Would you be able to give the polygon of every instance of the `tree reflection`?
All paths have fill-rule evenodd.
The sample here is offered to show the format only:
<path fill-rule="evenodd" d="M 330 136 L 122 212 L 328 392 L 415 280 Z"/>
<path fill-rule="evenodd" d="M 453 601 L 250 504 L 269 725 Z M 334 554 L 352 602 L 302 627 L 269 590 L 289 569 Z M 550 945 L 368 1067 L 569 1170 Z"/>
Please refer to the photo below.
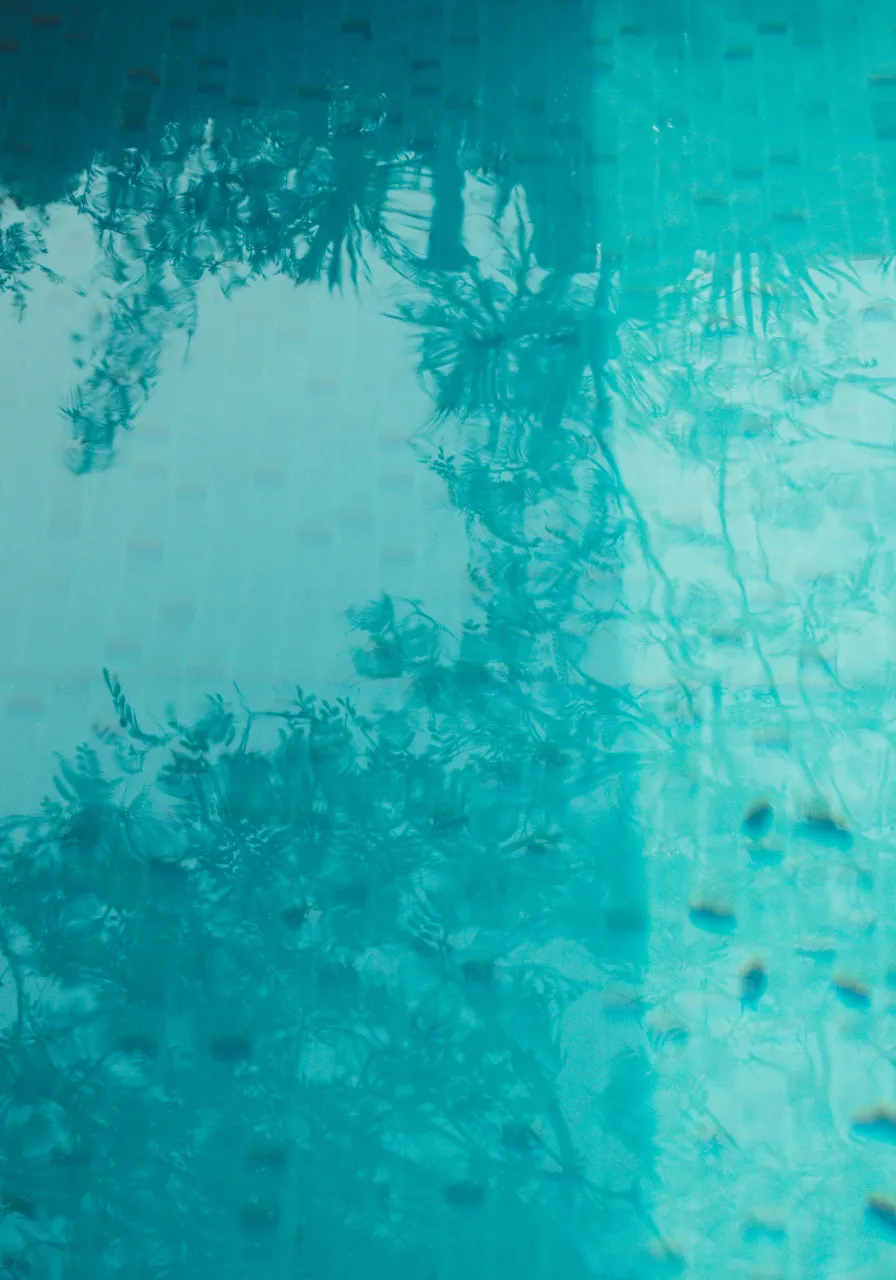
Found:
<path fill-rule="evenodd" d="M 605 1183 L 593 1176 L 595 1149 L 608 1160 L 614 1133 L 644 1134 L 643 1100 L 624 1085 L 602 1136 L 573 1134 L 557 1096 L 564 1010 L 598 980 L 599 970 L 570 972 L 555 942 L 562 936 L 596 949 L 627 851 L 607 838 L 606 810 L 624 791 L 631 761 L 617 741 L 628 712 L 609 689 L 575 675 L 575 649 L 526 585 L 520 549 L 491 537 L 487 557 L 498 588 L 486 628 L 470 627 L 457 644 L 427 615 L 383 600 L 353 618 L 366 640 L 357 657 L 364 678 L 399 682 L 398 708 L 365 718 L 347 701 L 331 706 L 298 692 L 292 705 L 262 716 L 214 699 L 199 722 L 147 734 L 110 676 L 118 727 L 103 732 L 107 765 L 87 746 L 59 768 L 57 792 L 38 817 L 5 824 L 2 865 L 4 949 L 17 989 L 17 1012 L 3 1034 L 3 1182 L 17 1191 L 27 1225 L 18 1254 L 36 1276 L 52 1274 L 47 1246 L 64 1243 L 73 1268 L 86 1268 L 102 1239 L 108 1273 L 171 1275 L 184 1263 L 220 1274 L 229 1255 L 279 1274 L 296 1265 L 323 1277 L 363 1265 L 367 1275 L 404 1275 L 408 1265 L 459 1277 L 487 1246 L 522 1275 L 533 1274 L 533 1255 L 589 1275 L 595 1249 L 623 1251 L 648 1221 L 636 1187 L 643 1148 L 632 1139 L 628 1174 Z M 629 931 L 643 941 L 644 901 L 628 899 Z"/>
<path fill-rule="evenodd" d="M 158 162 L 135 150 L 126 154 L 118 165 L 101 159 L 71 198 L 75 209 L 92 220 L 102 252 L 106 303 L 91 334 L 77 337 L 88 352 L 79 360 L 87 372 L 65 409 L 74 440 L 72 467 L 81 472 L 110 464 L 119 430 L 130 429 L 155 384 L 167 338 L 178 330 L 193 331 L 197 321 L 196 290 L 205 277 L 218 277 L 225 293 L 271 274 L 283 274 L 298 285 L 324 279 L 330 289 L 341 289 L 347 278 L 355 287 L 371 250 L 388 259 L 402 251 L 390 223 L 396 212 L 396 197 L 414 181 L 410 157 L 394 153 L 384 138 L 382 102 L 365 105 L 346 95 L 330 105 L 325 129 L 317 136 L 306 131 L 303 118 L 286 116 L 258 125 L 253 120 L 219 133 L 171 127 Z"/>
<path fill-rule="evenodd" d="M 689 448 L 718 468 L 722 521 L 727 437 L 744 427 L 717 344 L 744 338 L 767 344 L 776 379 L 792 376 L 799 310 L 780 304 L 794 287 L 800 309 L 811 306 L 811 277 L 787 260 L 760 263 L 761 313 L 736 300 L 734 264 L 707 257 L 663 303 L 663 326 L 625 316 L 616 262 L 577 274 L 546 269 L 536 258 L 524 195 L 493 159 L 497 258 L 461 254 L 449 207 L 435 249 L 416 259 L 395 229 L 399 196 L 419 181 L 419 160 L 387 143 L 380 107 L 333 106 L 318 137 L 289 120 L 200 135 L 170 131 L 161 161 L 131 151 L 122 164 L 98 163 L 73 198 L 103 246 L 109 308 L 86 343 L 85 376 L 69 408 L 80 471 L 105 464 L 151 392 L 170 333 L 194 330 L 198 282 L 215 275 L 227 292 L 277 272 L 300 284 L 359 285 L 369 250 L 396 267 L 396 316 L 412 329 L 434 414 L 418 445 L 466 521 L 478 618 L 453 638 L 418 606 L 381 599 L 352 615 L 364 641 L 355 660 L 363 682 L 389 691 L 371 714 L 298 694 L 290 706 L 263 714 L 213 698 L 201 720 L 146 733 L 110 675 L 117 726 L 60 768 L 57 800 L 5 827 L 0 942 L 14 999 L 4 1032 L 2 1173 L 16 1266 L 50 1278 L 59 1247 L 84 1274 L 178 1275 L 184 1267 L 320 1276 L 477 1273 L 489 1248 L 501 1269 L 526 1275 L 633 1271 L 652 1226 L 641 1195 L 653 1155 L 648 1085 L 634 1015 L 599 1040 L 605 1074 L 587 1124 L 572 1125 L 563 1098 L 566 1017 L 577 1000 L 607 992 L 607 967 L 636 985 L 643 978 L 648 920 L 642 861 L 630 823 L 639 732 L 666 732 L 593 664 L 592 635 L 619 607 L 605 597 L 629 545 L 660 575 L 665 573 L 609 443 L 613 403 L 642 431 L 692 426 Z M 694 655 L 681 637 L 672 662 L 687 695 Z M 11 260 L 21 275 L 31 260 L 14 238 Z M 746 619 L 747 598 L 733 552 L 729 555 Z"/>
<path fill-rule="evenodd" d="M 582 195 L 593 149 L 571 74 L 558 111 L 541 97 L 538 67 L 574 64 L 519 36 L 533 77 L 493 91 L 539 119 L 527 157 L 465 116 L 430 138 L 423 108 L 398 138 L 395 101 L 304 84 L 307 111 L 168 130 L 160 142 L 99 156 L 72 197 L 102 247 L 104 307 L 81 342 L 83 378 L 66 407 L 79 472 L 106 466 L 153 391 L 171 335 L 196 329 L 199 284 L 214 276 L 226 294 L 274 274 L 334 289 L 362 286 L 371 253 L 396 269 L 396 316 L 412 330 L 434 413 L 417 445 L 466 523 L 477 616 L 454 638 L 418 605 L 380 599 L 353 613 L 362 687 L 384 691 L 376 710 L 324 703 L 299 691 L 288 706 L 263 713 L 215 696 L 198 722 L 142 728 L 116 680 L 107 678 L 118 723 L 60 767 L 56 797 L 36 816 L 6 823 L 0 861 L 0 948 L 6 968 L 0 1110 L 1 1267 L 16 1275 L 355 1275 L 635 1275 L 652 1225 L 641 1196 L 653 1160 L 650 1096 L 637 1021 L 648 921 L 642 859 L 630 816 L 642 729 L 667 744 L 674 730 L 613 683 L 594 658 L 593 636 L 614 614 L 622 554 L 638 553 L 666 592 L 659 612 L 648 597 L 641 621 L 667 639 L 671 671 L 695 723 L 694 685 L 712 686 L 718 714 L 726 697 L 713 661 L 741 645 L 761 664 L 760 693 L 789 715 L 772 663 L 789 619 L 753 616 L 748 585 L 757 554 L 772 585 L 766 548 L 739 547 L 731 514 L 733 452 L 788 428 L 811 451 L 825 435 L 806 415 L 846 381 L 883 395 L 871 372 L 839 345 L 816 261 L 798 246 L 776 254 L 762 235 L 725 236 L 706 254 L 669 235 L 667 279 L 654 270 L 655 179 L 625 187 L 647 211 L 623 210 L 619 247 L 640 227 L 646 270 L 597 257 Z M 636 432 L 710 474 L 723 575 L 699 584 L 699 617 L 653 545 L 654 532 L 613 453 L 611 408 Z M 38 220 L 0 225 L 0 288 L 20 308 L 44 250 Z M 570 1120 L 569 1084 L 569 1014 L 579 1000 L 595 1013 L 596 1097 Z M 498 255 L 478 259 L 463 242 L 464 184 L 471 175 L 492 185 Z M 401 230 L 405 195 L 432 191 L 427 252 L 415 256 Z M 815 476 L 786 482 L 789 521 L 819 518 Z M 804 329 L 821 317 L 835 341 L 809 346 Z M 452 47 L 480 48 L 473 11 Z M 369 21 L 354 14 L 343 33 L 371 45 Z M 817 600 L 812 589 L 801 625 L 814 644 Z M 675 1154 L 699 1182 L 704 1155 Z M 690 546 L 707 531 L 676 527 L 669 535 Z M 521 22 L 538 29 L 541 7 L 520 5 Z M 616 79 L 598 62 L 616 113 Z"/>
<path fill-rule="evenodd" d="M 409 300 L 399 304 L 399 316 L 419 329 L 421 373 L 431 385 L 437 421 L 453 415 L 463 422 L 484 416 L 497 432 L 502 417 L 510 416 L 517 422 L 537 423 L 549 433 L 569 416 L 584 413 L 589 393 L 586 377 L 599 386 L 603 367 L 593 368 L 595 330 L 600 321 L 595 315 L 599 275 L 570 277 L 541 268 L 532 254 L 531 233 L 520 192 L 511 209 L 499 192 L 495 212 L 501 219 L 497 236 L 499 256 L 494 266 L 472 261 L 464 272 L 438 273 L 419 263 L 410 273 L 415 289 Z"/>
<path fill-rule="evenodd" d="M 43 234 L 47 219 L 45 215 L 17 210 L 15 216 L 3 216 L 3 197 L 0 193 L 0 294 L 6 294 L 21 317 L 24 313 L 30 286 L 26 278 L 35 268 L 55 282 L 59 278 L 46 264 L 40 261 L 46 254 L 46 246 Z"/>
<path fill-rule="evenodd" d="M 607 287 L 600 273 L 575 279 L 538 268 L 521 203 L 512 204 L 499 273 L 474 260 L 450 273 L 413 260 L 387 228 L 390 196 L 412 170 L 365 124 L 331 129 L 324 143 L 269 130 L 171 142 L 161 166 L 132 154 L 126 166 L 92 171 L 75 199 L 104 246 L 111 304 L 70 411 L 81 470 L 105 462 L 152 387 L 166 334 L 195 324 L 196 283 L 211 272 L 229 289 L 275 271 L 300 282 L 358 280 L 366 244 L 392 255 L 406 285 L 397 313 L 419 333 L 420 373 L 433 389 L 433 424 L 419 444 L 467 523 L 479 617 L 454 638 L 419 606 L 383 599 L 355 612 L 358 675 L 385 695 L 370 713 L 304 695 L 269 713 L 212 698 L 200 720 L 147 730 L 107 672 L 117 724 L 60 766 L 56 793 L 37 817 L 9 820 L 3 831 L 1 943 L 17 999 L 4 1033 L 2 1184 L 15 1189 L 16 1265 L 50 1278 L 59 1247 L 75 1272 L 160 1277 L 191 1273 L 340 1276 L 471 1275 L 488 1259 L 517 1275 L 630 1273 L 653 1230 L 642 1187 L 652 1155 L 648 1101 L 635 1018 L 606 1022 L 600 1083 L 574 1127 L 563 1089 L 589 1093 L 591 1080 L 564 1082 L 570 1007 L 622 977 L 639 981 L 648 920 L 639 859 L 628 824 L 641 709 L 588 665 L 590 632 L 614 607 L 603 598 L 619 564 L 620 495 L 604 456 Z"/>

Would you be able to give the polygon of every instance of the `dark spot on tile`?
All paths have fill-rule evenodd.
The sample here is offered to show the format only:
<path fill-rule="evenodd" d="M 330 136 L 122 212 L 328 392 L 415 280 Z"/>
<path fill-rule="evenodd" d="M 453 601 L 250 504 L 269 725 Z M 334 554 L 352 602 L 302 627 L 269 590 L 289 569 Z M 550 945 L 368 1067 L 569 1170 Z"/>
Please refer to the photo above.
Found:
<path fill-rule="evenodd" d="M 35 716 L 42 716 L 46 710 L 46 700 L 41 694 L 33 694 L 23 691 L 9 696 L 6 705 L 6 712 L 12 715 Z"/>
<path fill-rule="evenodd" d="M 298 89 L 298 96 L 301 100 L 310 101 L 330 102 L 332 95 L 331 91 L 326 85 L 309 83 L 300 85 Z"/>
<path fill-rule="evenodd" d="M 608 909 L 605 914 L 605 925 L 607 932 L 613 935 L 639 934 L 647 932 L 649 922 L 648 915 L 638 907 L 617 907 Z"/>
<path fill-rule="evenodd" d="M 866 1202 L 866 1214 L 873 1224 L 884 1230 L 890 1239 L 896 1239 L 896 1201 L 889 1197 L 876 1193 L 869 1196 Z"/>
<path fill-rule="evenodd" d="M 752 861 L 759 865 L 770 866 L 780 865 L 784 858 L 784 851 L 776 846 L 757 842 L 750 846 L 749 855 Z"/>
<path fill-rule="evenodd" d="M 25 1218 L 33 1220 L 37 1218 L 37 1205 L 28 1197 L 12 1190 L 0 1191 L 0 1207 L 6 1214 L 17 1214 Z"/>
<path fill-rule="evenodd" d="M 755 960 L 748 963 L 741 973 L 741 998 L 744 1004 L 756 1004 L 765 993 L 768 983 L 768 974 L 761 961 Z"/>
<path fill-rule="evenodd" d="M 852 847 L 853 841 L 851 833 L 822 806 L 817 806 L 810 809 L 806 817 L 797 827 L 799 833 L 817 843 L 845 851 Z"/>
<path fill-rule="evenodd" d="M 115 1044 L 116 1050 L 121 1053 L 131 1055 L 139 1054 L 149 1058 L 155 1058 L 159 1050 L 159 1043 L 156 1037 L 140 1032 L 128 1032 L 119 1036 Z"/>
<path fill-rule="evenodd" d="M 869 1112 L 857 1115 L 853 1120 L 852 1129 L 857 1136 L 890 1143 L 896 1143 L 896 1112 L 890 1106 L 880 1106 Z"/>
<path fill-rule="evenodd" d="M 461 966 L 462 971 L 467 982 L 476 985 L 485 985 L 491 983 L 495 976 L 495 963 L 491 958 L 465 961 Z"/>
<path fill-rule="evenodd" d="M 483 1204 L 485 1197 L 485 1189 L 481 1184 L 473 1180 L 462 1180 L 445 1187 L 445 1197 L 449 1204 L 459 1207 L 473 1207 Z"/>
<path fill-rule="evenodd" d="M 74 89 L 68 89 L 60 88 L 48 92 L 47 97 L 48 104 L 55 107 L 72 108 L 76 107 L 79 102 L 79 93 Z"/>
<path fill-rule="evenodd" d="M 526 1150 L 530 1149 L 538 1144 L 538 1138 L 530 1123 L 522 1121 L 508 1121 L 501 1127 L 501 1143 L 510 1150 Z"/>
<path fill-rule="evenodd" d="M 173 885 L 180 885 L 185 882 L 189 874 L 182 862 L 175 858 L 153 855 L 147 859 L 147 870 L 150 877 L 158 882 Z"/>
<path fill-rule="evenodd" d="M 751 1214 L 742 1223 L 741 1232 L 744 1240 L 750 1243 L 764 1241 L 783 1243 L 787 1236 L 787 1229 L 783 1222 L 779 1221 L 772 1217 Z"/>
<path fill-rule="evenodd" d="M 435 829 L 445 831 L 454 830 L 464 827 L 467 822 L 467 815 L 464 809 L 448 804 L 442 807 L 437 807 L 430 817 L 430 822 Z"/>
<path fill-rule="evenodd" d="M 252 1053 L 252 1043 L 248 1036 L 235 1033 L 216 1038 L 210 1044 L 210 1053 L 215 1060 L 224 1063 L 236 1063 L 248 1060 Z"/>
<path fill-rule="evenodd" d="M 281 913 L 281 920 L 286 927 L 292 929 L 297 929 L 301 928 L 307 917 L 307 907 L 303 904 L 295 904 L 284 909 Z"/>
<path fill-rule="evenodd" d="M 71 1144 L 54 1149 L 52 1156 L 53 1164 L 70 1169 L 85 1168 L 93 1162 L 93 1150 L 90 1145 L 82 1140 L 77 1140 Z"/>
<path fill-rule="evenodd" d="M 280 1219 L 280 1211 L 278 1206 L 251 1201 L 242 1206 L 240 1213 L 240 1223 L 243 1229 L 250 1232 L 266 1232 L 276 1229 Z"/>
<path fill-rule="evenodd" d="M 761 839 L 769 833 L 774 821 L 774 812 L 772 806 L 766 801 L 759 801 L 750 807 L 745 813 L 742 826 L 744 833 L 752 839 Z"/>
<path fill-rule="evenodd" d="M 347 20 L 342 23 L 342 33 L 345 35 L 357 35 L 369 40 L 372 36 L 370 22 L 366 20 Z"/>
<path fill-rule="evenodd" d="M 772 212 L 771 217 L 773 222 L 784 224 L 802 224 L 808 221 L 807 215 L 804 211 L 796 209 L 789 210 L 777 210 Z"/>
<path fill-rule="evenodd" d="M 250 1147 L 246 1155 L 246 1164 L 251 1169 L 273 1172 L 281 1172 L 288 1165 L 291 1154 L 290 1144 L 286 1142 L 260 1143 Z"/>
<path fill-rule="evenodd" d="M 160 85 L 160 78 L 157 72 L 151 68 L 144 68 L 134 67 L 125 70 L 125 75 L 128 80 L 135 81 L 145 81 L 154 86 Z"/>
<path fill-rule="evenodd" d="M 857 979 L 844 975 L 838 975 L 831 980 L 836 994 L 842 1003 L 851 1009 L 865 1011 L 871 1006 L 871 993 L 868 987 Z"/>
<path fill-rule="evenodd" d="M 360 879 L 355 881 L 344 883 L 336 888 L 334 892 L 334 900 L 340 905 L 356 909 L 361 908 L 367 904 L 369 897 L 369 887 L 366 881 Z"/>
<path fill-rule="evenodd" d="M 691 905 L 689 915 L 692 925 L 706 931 L 721 934 L 731 933 L 736 927 L 736 917 L 733 911 L 725 905 L 703 902 L 699 902 Z"/>

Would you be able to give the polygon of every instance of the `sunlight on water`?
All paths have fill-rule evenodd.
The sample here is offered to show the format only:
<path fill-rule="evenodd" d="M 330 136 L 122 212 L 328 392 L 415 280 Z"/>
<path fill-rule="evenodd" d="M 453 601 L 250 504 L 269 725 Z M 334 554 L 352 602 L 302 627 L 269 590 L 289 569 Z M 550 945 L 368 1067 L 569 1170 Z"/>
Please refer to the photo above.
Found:
<path fill-rule="evenodd" d="M 896 1263 L 896 949 L 891 791 L 894 534 L 896 28 L 882 5 L 668 6 L 491 0 L 445 8 L 353 6 L 65 6 L 51 15 L 0 3 L 0 424 L 7 462 L 0 488 L 0 911 L 0 1280 L 214 1280 L 726 1277 L 879 1280 Z"/>
<path fill-rule="evenodd" d="M 723 1235 L 782 1251 L 795 1275 L 808 1252 L 815 1267 L 880 1266 L 880 1255 L 862 1220 L 884 1166 L 872 1138 L 887 1137 L 886 1104 L 896 1085 L 887 1027 L 892 940 L 889 924 L 891 816 L 886 805 L 893 530 L 885 494 L 893 418 L 888 389 L 896 372 L 885 340 L 890 282 L 879 266 L 840 264 L 834 278 L 814 277 L 813 312 L 788 327 L 793 359 L 774 363 L 774 334 L 758 343 L 734 328 L 691 366 L 692 387 L 650 427 L 651 469 L 631 434 L 622 470 L 632 476 L 638 507 L 649 512 L 657 563 L 669 574 L 669 611 L 661 639 L 642 647 L 637 683 L 682 746 L 675 761 L 664 744 L 642 776 L 641 797 L 654 926 L 648 1024 L 654 1028 L 655 1103 L 679 1129 L 661 1185 L 690 1258 L 708 1267 Z M 626 600 L 651 615 L 650 594 L 663 588 L 647 565 L 627 576 Z M 700 1187 L 712 1162 L 730 1181 L 730 1195 L 707 1213 Z M 851 1207 L 835 1237 L 820 1228 L 833 1204 Z M 683 481 L 673 489 L 650 482 L 675 469 Z M 724 394 L 713 385 L 722 367 Z"/>

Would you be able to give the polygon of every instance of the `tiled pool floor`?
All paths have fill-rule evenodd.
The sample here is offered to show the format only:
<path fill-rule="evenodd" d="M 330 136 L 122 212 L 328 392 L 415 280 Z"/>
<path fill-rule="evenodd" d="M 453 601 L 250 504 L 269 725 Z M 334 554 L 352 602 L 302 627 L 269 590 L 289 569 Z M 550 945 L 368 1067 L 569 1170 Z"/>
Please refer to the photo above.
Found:
<path fill-rule="evenodd" d="M 892 1270 L 896 1213 L 892 864 L 893 443 L 896 198 L 896 14 L 884 3 L 592 3 L 588 0 L 200 4 L 0 3 L 0 811 L 0 994 L 0 1278 L 377 1277 L 880 1277 Z"/>

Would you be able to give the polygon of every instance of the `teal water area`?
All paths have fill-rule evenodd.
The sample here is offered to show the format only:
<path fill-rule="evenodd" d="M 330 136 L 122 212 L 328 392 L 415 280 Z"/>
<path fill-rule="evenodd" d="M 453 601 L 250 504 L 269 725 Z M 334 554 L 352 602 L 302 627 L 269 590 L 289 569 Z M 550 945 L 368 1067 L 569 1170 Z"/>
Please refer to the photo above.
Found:
<path fill-rule="evenodd" d="M 884 3 L 532 0 L 32 4 L 0 0 L 0 780 L 0 1280 L 393 1280 L 628 1280 L 667 1276 L 879 1280 L 896 1267 L 896 806 L 892 805 L 896 370 L 896 12 Z"/>

